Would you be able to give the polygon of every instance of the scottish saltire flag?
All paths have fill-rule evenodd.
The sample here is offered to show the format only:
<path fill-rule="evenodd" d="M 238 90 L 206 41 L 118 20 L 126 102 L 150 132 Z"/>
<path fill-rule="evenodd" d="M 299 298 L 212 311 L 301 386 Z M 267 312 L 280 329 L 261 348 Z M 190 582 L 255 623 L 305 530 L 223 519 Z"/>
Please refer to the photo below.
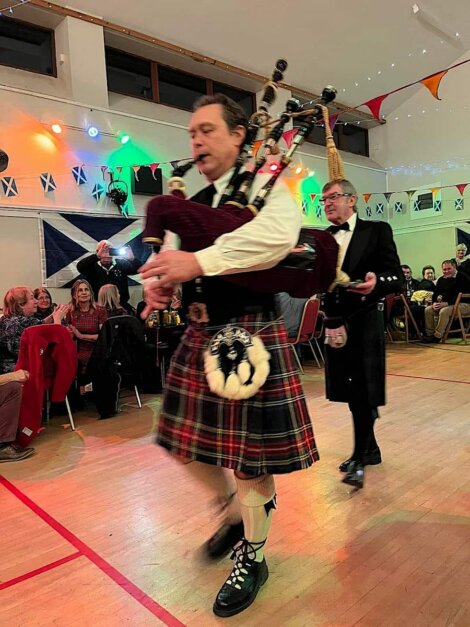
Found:
<path fill-rule="evenodd" d="M 110 240 L 114 247 L 131 246 L 135 256 L 144 262 L 150 254 L 150 247 L 141 243 L 141 234 L 143 227 L 143 220 L 139 218 L 133 219 L 118 217 L 114 218 L 69 214 L 57 214 L 41 219 L 41 261 L 43 282 L 46 287 L 70 287 L 79 276 L 76 266 L 79 260 L 86 256 L 95 252 L 97 243 L 104 239 Z M 135 285 L 140 282 L 139 275 L 129 280 L 129 285 Z"/>
<path fill-rule="evenodd" d="M 307 215 L 308 211 L 308 202 L 306 199 L 302 199 L 301 204 L 303 214 Z"/>
<path fill-rule="evenodd" d="M 92 193 L 92 195 L 96 202 L 98 202 L 103 194 L 104 192 L 104 188 L 101 184 L 97 183 L 94 187 Z"/>
<path fill-rule="evenodd" d="M 56 189 L 56 185 L 51 173 L 44 173 L 40 175 L 40 177 L 41 183 L 45 192 L 47 193 L 55 190 Z"/>
<path fill-rule="evenodd" d="M 441 212 L 442 210 L 442 202 L 439 198 L 439 200 L 434 200 L 433 203 L 433 208 L 435 212 Z"/>
<path fill-rule="evenodd" d="M 316 218 L 319 218 L 319 220 L 322 216 L 322 209 L 321 205 L 317 205 L 315 211 Z"/>
<path fill-rule="evenodd" d="M 3 190 L 6 197 L 13 197 L 18 195 L 18 192 L 15 179 L 7 176 L 1 179 Z"/>
<path fill-rule="evenodd" d="M 384 212 L 384 204 L 382 203 L 377 203 L 376 206 L 376 214 L 383 214 Z"/>
<path fill-rule="evenodd" d="M 399 201 L 397 202 L 395 202 L 394 209 L 395 209 L 395 213 L 403 213 L 403 203 Z"/>
<path fill-rule="evenodd" d="M 372 215 L 372 210 L 370 206 L 367 206 L 366 209 L 366 213 L 367 217 L 371 217 Z"/>
<path fill-rule="evenodd" d="M 459 223 L 456 229 L 456 243 L 462 243 L 466 244 L 468 250 L 470 250 L 470 221 L 466 221 L 468 222 Z"/>
<path fill-rule="evenodd" d="M 420 201 L 418 200 L 414 200 L 413 203 L 413 210 L 415 211 L 419 211 L 420 209 Z"/>
<path fill-rule="evenodd" d="M 78 186 L 85 184 L 87 182 L 87 178 L 83 168 L 82 166 L 77 166 L 72 168 L 72 173 L 75 181 Z"/>
<path fill-rule="evenodd" d="M 455 210 L 463 210 L 464 208 L 464 199 L 462 198 L 456 198 L 454 201 L 454 206 Z"/>

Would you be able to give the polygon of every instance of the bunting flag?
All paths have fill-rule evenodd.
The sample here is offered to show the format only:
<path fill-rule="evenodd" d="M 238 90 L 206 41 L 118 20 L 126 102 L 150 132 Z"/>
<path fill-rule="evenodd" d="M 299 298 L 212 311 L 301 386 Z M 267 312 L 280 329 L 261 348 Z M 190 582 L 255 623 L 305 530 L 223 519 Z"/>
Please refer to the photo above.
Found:
<path fill-rule="evenodd" d="M 118 176 L 121 174 L 123 167 L 121 166 L 116 166 L 116 170 L 118 174 Z"/>
<path fill-rule="evenodd" d="M 156 181 L 155 173 L 158 168 L 160 164 L 158 163 L 152 163 L 150 166 L 151 174 L 152 172 L 152 176 Z"/>
<path fill-rule="evenodd" d="M 434 187 L 436 188 L 431 188 L 431 191 L 433 199 L 434 199 L 437 194 L 440 190 L 442 188 L 438 187 Z"/>
<path fill-rule="evenodd" d="M 139 181 L 138 174 L 139 171 L 141 167 L 140 165 L 136 165 L 132 166 L 132 168 L 134 171 L 135 180 Z"/>
<path fill-rule="evenodd" d="M 420 209 L 420 201 L 418 200 L 414 200 L 413 205 L 413 210 L 415 211 L 419 211 Z"/>
<path fill-rule="evenodd" d="M 77 166 L 72 168 L 72 173 L 76 183 L 79 186 L 84 184 L 87 182 L 87 178 L 83 168 L 82 166 Z"/>
<path fill-rule="evenodd" d="M 454 201 L 454 208 L 459 211 L 464 209 L 464 199 L 462 198 L 456 198 Z"/>
<path fill-rule="evenodd" d="M 449 70 L 443 70 L 425 78 L 419 81 L 422 84 L 427 87 L 430 92 L 436 99 L 441 100 L 438 94 L 440 83 L 442 79 L 446 74 Z"/>
<path fill-rule="evenodd" d="M 306 216 L 308 212 L 308 201 L 305 199 L 304 199 L 301 201 L 302 211 Z"/>
<path fill-rule="evenodd" d="M 412 202 L 411 201 L 411 199 L 414 194 L 416 190 L 407 190 L 406 193 L 408 197 L 408 203 Z"/>
<path fill-rule="evenodd" d="M 40 175 L 40 180 L 42 185 L 45 192 L 46 193 L 52 192 L 52 191 L 56 190 L 56 185 L 52 176 L 52 174 L 48 173 L 44 173 Z"/>
<path fill-rule="evenodd" d="M 387 203 L 388 206 L 389 202 L 391 196 L 393 192 L 384 192 L 383 194 L 386 199 Z"/>
<path fill-rule="evenodd" d="M 310 196 L 309 197 L 312 203 L 313 203 L 317 195 L 316 193 L 312 193 L 308 195 Z"/>
<path fill-rule="evenodd" d="M 104 189 L 102 185 L 100 183 L 96 183 L 93 189 L 92 194 L 92 195 L 96 202 L 98 202 L 103 194 L 104 193 Z"/>
<path fill-rule="evenodd" d="M 442 208 L 442 201 L 439 199 L 435 199 L 437 200 L 433 200 L 433 208 L 435 212 L 441 212 Z"/>
<path fill-rule="evenodd" d="M 386 94 L 379 96 L 368 101 L 359 106 L 367 106 L 370 110 L 373 116 L 381 123 L 381 119 L 380 110 L 382 103 L 389 94 Z"/>
<path fill-rule="evenodd" d="M 329 119 L 330 129 L 332 133 L 334 129 L 340 114 L 338 113 L 339 114 L 334 114 L 329 116 Z"/>
<path fill-rule="evenodd" d="M 403 213 L 403 206 L 402 202 L 398 202 L 400 201 L 396 202 L 395 201 L 394 209 L 396 214 L 400 213 Z"/>
<path fill-rule="evenodd" d="M 171 164 L 172 169 L 174 169 L 178 166 L 179 162 L 179 160 L 173 160 L 175 161 L 170 161 L 170 166 Z"/>
<path fill-rule="evenodd" d="M 378 214 L 379 215 L 384 213 L 384 204 L 382 203 L 377 203 L 376 206 L 376 214 Z"/>
<path fill-rule="evenodd" d="M 464 191 L 468 184 L 466 183 L 464 184 L 460 184 L 456 185 L 456 186 L 458 190 L 462 197 L 464 192 Z"/>
<path fill-rule="evenodd" d="M 366 213 L 367 217 L 371 217 L 372 215 L 372 210 L 370 206 L 367 206 L 366 209 Z"/>
<path fill-rule="evenodd" d="M 15 179 L 8 176 L 1 179 L 2 184 L 4 193 L 6 197 L 13 197 L 18 196 L 18 192 Z"/>
<path fill-rule="evenodd" d="M 316 207 L 315 212 L 316 218 L 320 219 L 322 215 L 322 209 L 321 205 L 318 204 Z"/>
<path fill-rule="evenodd" d="M 284 132 L 282 136 L 288 148 L 290 148 L 294 137 L 298 131 L 298 130 L 299 129 L 295 128 L 294 129 L 288 130 Z"/>
<path fill-rule="evenodd" d="M 108 167 L 109 166 L 104 165 L 100 166 L 100 168 L 102 173 L 103 179 L 104 181 L 105 179 L 105 175 L 108 169 Z"/>
<path fill-rule="evenodd" d="M 367 203 L 370 198 L 372 194 L 370 193 L 365 193 L 364 195 L 363 193 L 364 202 Z"/>

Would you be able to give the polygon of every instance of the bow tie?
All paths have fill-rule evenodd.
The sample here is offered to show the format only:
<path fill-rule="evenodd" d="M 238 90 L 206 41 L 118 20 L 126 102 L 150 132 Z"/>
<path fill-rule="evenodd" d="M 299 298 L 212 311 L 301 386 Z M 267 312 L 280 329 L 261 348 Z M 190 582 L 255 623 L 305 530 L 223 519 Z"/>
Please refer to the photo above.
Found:
<path fill-rule="evenodd" d="M 334 234 L 338 233 L 339 230 L 349 231 L 350 227 L 348 222 L 346 222 L 340 225 L 332 225 L 327 229 L 330 233 Z"/>

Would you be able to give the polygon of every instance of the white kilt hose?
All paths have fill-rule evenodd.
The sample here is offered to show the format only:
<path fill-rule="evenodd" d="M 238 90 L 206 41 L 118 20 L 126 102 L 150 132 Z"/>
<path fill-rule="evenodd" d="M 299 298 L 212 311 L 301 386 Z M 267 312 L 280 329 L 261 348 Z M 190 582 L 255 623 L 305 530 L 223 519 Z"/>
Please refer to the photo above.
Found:
<path fill-rule="evenodd" d="M 294 362 L 284 326 L 271 314 L 246 314 L 228 322 L 244 328 L 253 335 L 267 326 L 259 335 L 270 354 L 270 373 L 265 383 L 255 395 L 245 400 L 224 400 L 210 391 L 204 370 L 204 353 L 212 336 L 225 325 L 190 324 L 172 358 L 167 377 L 161 414 L 157 430 L 156 442 L 179 456 L 240 471 L 255 476 L 261 474 L 282 474 L 306 468 L 319 459 L 312 427 L 300 381 L 298 370 Z"/>

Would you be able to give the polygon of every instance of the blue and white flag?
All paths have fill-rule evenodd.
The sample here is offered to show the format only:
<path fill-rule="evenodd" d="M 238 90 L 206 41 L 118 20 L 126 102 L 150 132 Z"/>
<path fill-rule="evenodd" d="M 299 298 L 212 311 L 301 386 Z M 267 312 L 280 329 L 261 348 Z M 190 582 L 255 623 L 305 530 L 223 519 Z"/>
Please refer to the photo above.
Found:
<path fill-rule="evenodd" d="M 316 218 L 320 219 L 322 216 L 322 209 L 321 205 L 317 204 L 315 212 Z"/>
<path fill-rule="evenodd" d="M 144 262 L 150 254 L 150 248 L 141 242 L 141 233 L 144 225 L 143 219 L 99 217 L 64 213 L 41 219 L 41 261 L 43 282 L 46 287 L 70 287 L 75 280 L 80 276 L 76 267 L 79 260 L 95 252 L 97 243 L 102 240 L 111 240 L 114 247 L 130 246 L 135 256 Z M 141 281 L 137 275 L 134 280 L 130 279 L 129 284 L 134 285 Z"/>
<path fill-rule="evenodd" d="M 367 217 L 371 217 L 372 215 L 372 210 L 370 206 L 367 206 L 366 209 L 366 213 Z"/>
<path fill-rule="evenodd" d="M 382 203 L 377 203 L 376 206 L 376 214 L 383 214 L 384 212 L 384 204 Z"/>
<path fill-rule="evenodd" d="M 435 212 L 441 212 L 442 210 L 442 202 L 439 198 L 437 201 L 437 199 L 433 201 L 433 208 Z"/>
<path fill-rule="evenodd" d="M 456 243 L 464 243 L 467 247 L 468 250 L 470 250 L 470 221 L 466 221 L 468 222 L 459 223 L 456 229 L 456 240 L 455 238 Z"/>
<path fill-rule="evenodd" d="M 15 180 L 13 177 L 8 177 L 8 176 L 1 179 L 3 189 L 4 193 L 7 197 L 11 197 L 18 196 L 18 192 Z"/>
<path fill-rule="evenodd" d="M 308 211 L 308 200 L 306 199 L 302 199 L 301 204 L 303 214 L 307 215 Z"/>
<path fill-rule="evenodd" d="M 78 186 L 85 184 L 87 182 L 87 178 L 83 168 L 82 166 L 77 166 L 72 168 L 72 173 L 75 181 Z"/>
<path fill-rule="evenodd" d="M 464 198 L 456 198 L 454 201 L 454 206 L 455 210 L 463 210 L 464 208 Z"/>
<path fill-rule="evenodd" d="M 94 187 L 92 193 L 92 195 L 96 202 L 98 202 L 103 194 L 104 192 L 104 188 L 101 184 L 97 183 Z"/>
<path fill-rule="evenodd" d="M 47 193 L 55 190 L 56 189 L 56 185 L 51 173 L 44 173 L 40 175 L 40 177 L 41 183 L 45 192 Z"/>
<path fill-rule="evenodd" d="M 415 211 L 419 211 L 420 209 L 420 201 L 418 200 L 414 200 L 413 203 L 413 210 Z"/>
<path fill-rule="evenodd" d="M 403 203 L 399 201 L 397 201 L 394 206 L 395 212 L 396 213 L 403 213 Z"/>

